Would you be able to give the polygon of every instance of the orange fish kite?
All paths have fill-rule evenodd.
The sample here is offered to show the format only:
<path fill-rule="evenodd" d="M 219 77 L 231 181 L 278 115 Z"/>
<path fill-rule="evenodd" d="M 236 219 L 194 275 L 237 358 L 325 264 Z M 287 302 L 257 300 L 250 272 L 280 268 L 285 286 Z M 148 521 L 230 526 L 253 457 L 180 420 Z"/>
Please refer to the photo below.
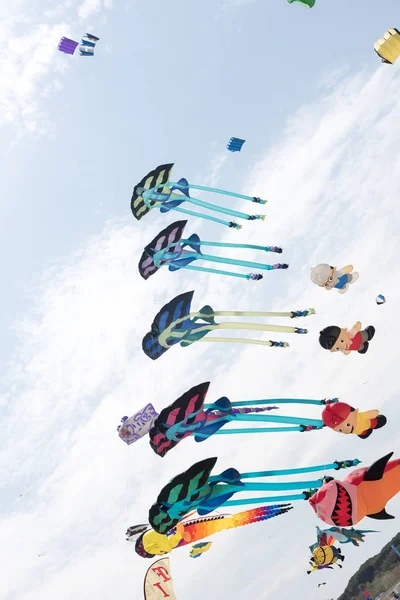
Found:
<path fill-rule="evenodd" d="M 369 467 L 357 469 L 348 475 L 342 482 L 329 478 L 325 479 L 326 483 L 310 498 L 309 502 L 320 519 L 326 523 L 340 527 L 355 525 L 366 516 L 379 520 L 394 519 L 386 511 L 386 505 L 390 499 L 400 492 L 400 459 L 390 460 L 394 452 L 392 452 L 377 461 Z"/>

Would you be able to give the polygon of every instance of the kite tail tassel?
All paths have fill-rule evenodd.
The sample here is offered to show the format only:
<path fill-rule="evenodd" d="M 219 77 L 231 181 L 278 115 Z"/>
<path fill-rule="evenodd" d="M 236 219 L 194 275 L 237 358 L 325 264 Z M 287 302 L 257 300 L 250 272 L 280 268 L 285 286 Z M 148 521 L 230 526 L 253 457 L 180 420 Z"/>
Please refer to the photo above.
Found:
<path fill-rule="evenodd" d="M 271 347 L 280 347 L 285 348 L 289 347 L 289 344 L 286 342 L 277 341 L 269 340 L 269 343 Z"/>
<path fill-rule="evenodd" d="M 332 404 L 338 402 L 339 402 L 339 398 L 333 398 L 331 399 L 325 399 L 321 401 L 322 404 L 327 405 Z"/>
<path fill-rule="evenodd" d="M 267 246 L 265 249 L 266 252 L 282 253 L 283 251 L 284 250 L 280 247 L 274 246 Z"/>
<path fill-rule="evenodd" d="M 316 488 L 313 489 L 305 490 L 302 492 L 305 500 L 308 500 L 319 490 Z"/>
<path fill-rule="evenodd" d="M 335 464 L 337 465 L 334 470 L 337 470 L 358 466 L 361 462 L 358 458 L 351 460 L 337 461 L 336 459 Z"/>
<path fill-rule="evenodd" d="M 301 334 L 307 334 L 308 332 L 308 330 L 304 328 L 295 328 L 295 329 L 294 333 Z"/>
<path fill-rule="evenodd" d="M 262 205 L 268 204 L 266 203 L 269 201 L 265 200 L 264 200 L 259 197 L 253 197 L 252 203 L 253 202 L 258 203 Z"/>
<path fill-rule="evenodd" d="M 248 220 L 265 220 L 266 215 L 248 215 Z"/>
<path fill-rule="evenodd" d="M 321 426 L 303 425 L 299 425 L 300 431 L 301 432 L 307 432 L 315 430 L 318 430 L 326 426 L 322 423 Z"/>
<path fill-rule="evenodd" d="M 240 230 L 238 229 L 242 229 L 242 225 L 239 224 L 235 222 L 229 222 L 229 227 L 235 229 Z"/>
<path fill-rule="evenodd" d="M 309 309 L 308 309 L 300 311 L 291 311 L 290 319 L 291 318 L 293 318 L 306 317 L 310 315 L 316 314 L 316 313 L 315 309 L 311 308 Z"/>
<path fill-rule="evenodd" d="M 279 504 L 277 505 L 269 505 L 247 510 L 233 515 L 229 520 L 230 522 L 228 528 L 230 529 L 248 525 L 264 521 L 286 513 L 294 507 L 290 504 Z"/>
<path fill-rule="evenodd" d="M 257 281 L 263 279 L 263 275 L 260 273 L 251 273 L 246 276 L 246 278 L 250 281 Z"/>

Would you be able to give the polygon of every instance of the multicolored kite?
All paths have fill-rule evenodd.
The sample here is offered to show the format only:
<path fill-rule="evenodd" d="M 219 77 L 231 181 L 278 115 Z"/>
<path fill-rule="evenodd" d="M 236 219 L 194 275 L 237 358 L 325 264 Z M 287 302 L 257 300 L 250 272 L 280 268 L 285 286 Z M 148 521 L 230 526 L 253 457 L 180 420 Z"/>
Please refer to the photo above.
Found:
<path fill-rule="evenodd" d="M 92 56 L 94 55 L 94 51 L 96 44 L 97 41 L 99 41 L 99 38 L 91 34 L 87 33 L 82 37 L 79 47 L 80 55 L 83 56 Z"/>
<path fill-rule="evenodd" d="M 222 397 L 212 403 L 205 403 L 210 382 L 204 382 L 193 387 L 164 409 L 158 414 L 151 403 L 129 418 L 124 416 L 121 420 L 123 425 L 118 426 L 119 437 L 128 445 L 149 434 L 151 446 L 155 453 L 163 457 L 182 440 L 189 436 L 193 436 L 196 442 L 204 441 L 213 435 L 220 435 L 258 433 L 305 432 L 321 429 L 325 426 L 323 420 L 300 417 L 267 415 L 262 414 L 279 408 L 276 406 L 267 406 L 273 404 L 295 404 L 304 405 L 327 406 L 339 402 L 337 398 L 330 400 L 284 399 L 267 399 L 261 400 L 232 402 L 226 397 Z M 243 424 L 251 423 L 255 425 L 266 423 L 277 424 L 279 427 L 251 427 L 235 429 L 221 429 L 232 422 Z"/>
<path fill-rule="evenodd" d="M 197 544 L 194 544 L 190 552 L 190 557 L 193 558 L 197 558 L 199 557 L 210 549 L 212 545 L 212 542 L 201 542 Z"/>
<path fill-rule="evenodd" d="M 348 529 L 340 527 L 332 527 L 328 529 L 322 530 L 318 527 L 316 527 L 317 533 L 317 542 L 310 547 L 311 551 L 319 545 L 322 546 L 328 546 L 333 545 L 335 541 L 337 541 L 342 544 L 350 543 L 358 547 L 360 543 L 364 542 L 365 535 L 368 533 L 377 532 L 374 530 L 360 530 L 352 528 Z"/>
<path fill-rule="evenodd" d="M 338 568 L 343 568 L 337 561 L 339 560 L 344 561 L 345 557 L 341 554 L 341 549 L 334 546 L 333 545 L 329 546 L 316 545 L 312 552 L 312 556 L 310 562 L 311 570 L 307 571 L 307 575 L 322 568 L 333 568 L 332 565 L 337 564 Z"/>
<path fill-rule="evenodd" d="M 282 502 L 290 502 L 294 500 L 307 500 L 324 484 L 324 479 L 269 483 L 257 482 L 247 482 L 248 479 L 259 479 L 284 475 L 295 475 L 331 469 L 337 470 L 354 466 L 359 464 L 359 459 L 332 462 L 334 463 L 311 467 L 244 473 L 240 473 L 234 468 L 229 468 L 219 475 L 210 475 L 217 461 L 217 457 L 213 457 L 194 464 L 187 471 L 176 476 L 162 489 L 158 496 L 156 503 L 151 506 L 149 513 L 149 523 L 156 532 L 165 534 L 175 527 L 190 512 L 196 510 L 199 516 L 204 516 L 221 507 Z M 301 490 L 307 489 L 299 494 L 289 495 L 236 499 L 230 500 L 236 493 L 247 492 L 293 490 Z"/>
<path fill-rule="evenodd" d="M 157 555 L 163 555 L 171 552 L 176 548 L 189 545 L 222 531 L 268 520 L 288 512 L 293 507 L 289 504 L 277 505 L 263 506 L 230 515 L 217 515 L 205 518 L 190 519 L 179 522 L 176 526 L 164 534 L 159 533 L 149 527 L 145 531 L 141 531 L 142 525 L 129 527 L 126 533 L 126 539 L 131 542 L 135 542 L 135 552 L 143 558 L 152 558 Z M 210 549 L 211 541 L 194 545 L 190 554 L 193 558 Z"/>
<path fill-rule="evenodd" d="M 209 220 L 238 230 L 242 227 L 235 222 L 222 220 L 210 215 L 195 212 L 182 208 L 182 204 L 187 203 L 237 218 L 248 220 L 264 220 L 265 215 L 250 215 L 234 210 L 215 205 L 205 201 L 190 196 L 189 190 L 194 189 L 228 196 L 264 205 L 267 201 L 257 197 L 252 197 L 237 193 L 188 183 L 187 179 L 182 178 L 177 182 L 170 182 L 170 176 L 174 163 L 161 165 L 146 175 L 134 188 L 131 200 L 131 209 L 135 218 L 139 220 L 155 208 L 159 208 L 163 214 L 172 210 L 189 215 Z"/>
<path fill-rule="evenodd" d="M 202 253 L 201 246 L 209 246 L 230 248 L 260 250 L 266 252 L 282 253 L 282 248 L 274 246 L 260 246 L 248 244 L 243 244 L 216 242 L 202 241 L 197 234 L 193 234 L 188 238 L 182 239 L 187 221 L 178 221 L 173 223 L 159 233 L 145 248 L 138 266 L 140 275 L 146 280 L 163 266 L 168 266 L 169 271 L 175 271 L 185 269 L 218 274 L 241 278 L 254 281 L 261 280 L 264 276 L 260 273 L 243 274 L 231 271 L 219 270 L 206 267 L 195 266 L 191 263 L 198 260 L 258 269 L 268 271 L 280 269 L 287 269 L 289 265 L 279 263 L 272 265 L 220 257 Z"/>
<path fill-rule="evenodd" d="M 285 342 L 254 340 L 243 338 L 230 338 L 220 337 L 203 339 L 212 331 L 228 329 L 239 330 L 254 330 L 306 334 L 308 330 L 303 328 L 275 325 L 265 325 L 257 323 L 237 322 L 231 323 L 227 322 L 217 323 L 214 318 L 219 316 L 264 317 L 280 317 L 297 318 L 315 314 L 315 310 L 311 308 L 303 311 L 277 312 L 216 311 L 209 305 L 204 306 L 197 312 L 190 312 L 194 290 L 179 295 L 164 306 L 155 317 L 151 327 L 151 331 L 146 334 L 142 342 L 142 349 L 149 358 L 156 360 L 174 345 L 179 343 L 183 348 L 199 341 L 222 343 L 223 342 L 255 344 L 273 347 L 288 347 L 289 343 Z"/>
<path fill-rule="evenodd" d="M 339 560 L 343 561 L 345 557 L 342 554 L 340 549 L 334 546 L 335 540 L 342 544 L 351 543 L 356 546 L 359 546 L 359 542 L 363 542 L 366 533 L 374 532 L 371 530 L 357 530 L 353 528 L 348 530 L 343 528 L 333 527 L 326 530 L 321 530 L 317 526 L 317 542 L 310 546 L 312 557 L 310 563 L 312 567 L 311 571 L 307 571 L 308 574 L 319 569 L 323 565 L 329 565 L 334 564 Z"/>
<path fill-rule="evenodd" d="M 389 461 L 393 454 L 392 452 L 377 461 L 371 466 L 358 469 L 350 473 L 342 482 L 327 477 L 325 484 L 308 500 L 318 517 L 326 523 L 340 527 L 355 525 L 365 517 L 381 520 L 394 519 L 386 511 L 386 503 L 400 491 L 400 459 Z"/>

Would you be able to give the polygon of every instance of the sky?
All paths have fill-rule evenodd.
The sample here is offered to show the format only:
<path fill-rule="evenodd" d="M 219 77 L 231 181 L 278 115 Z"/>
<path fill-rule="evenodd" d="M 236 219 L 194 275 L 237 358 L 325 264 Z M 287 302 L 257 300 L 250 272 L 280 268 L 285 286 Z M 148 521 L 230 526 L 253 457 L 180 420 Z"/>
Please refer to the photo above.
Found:
<path fill-rule="evenodd" d="M 189 3 L 180 0 L 124 3 L 108 0 L 56 3 L 18 1 L 0 8 L 0 175 L 3 185 L 0 242 L 3 287 L 0 299 L 1 352 L 0 531 L 0 586 L 5 600 L 46 600 L 51 597 L 104 600 L 122 594 L 139 599 L 148 562 L 138 557 L 123 536 L 128 526 L 146 521 L 149 507 L 166 481 L 201 459 L 218 455 L 217 473 L 232 465 L 241 471 L 304 466 L 358 457 L 366 466 L 392 450 L 398 456 L 397 364 L 400 329 L 397 311 L 400 168 L 399 155 L 399 65 L 382 65 L 372 46 L 388 27 L 394 27 L 399 13 L 396 1 L 317 1 L 312 11 L 296 4 L 260 0 Z M 307 503 L 298 502 L 292 512 L 269 522 L 214 536 L 212 550 L 194 562 L 183 548 L 170 555 L 177 599 L 216 597 L 290 600 L 295 592 L 304 599 L 338 597 L 356 568 L 398 532 L 397 521 L 360 523 L 363 529 L 377 529 L 360 548 L 344 547 L 344 569 L 308 575 L 308 546 L 314 542 L 318 521 Z M 164 270 L 145 283 L 136 268 L 144 245 L 174 218 L 155 211 L 137 223 L 129 209 L 132 188 L 147 172 L 163 162 L 175 162 L 173 177 L 267 198 L 265 222 L 247 222 L 239 233 L 192 217 L 186 229 L 206 239 L 282 246 L 290 269 L 266 274 L 261 283 Z M 311 433 L 221 437 L 199 445 L 189 438 L 162 460 L 152 452 L 146 440 L 126 448 L 115 431 L 120 419 L 151 401 L 159 410 L 201 381 L 211 381 L 209 400 L 225 395 L 232 400 L 290 397 L 318 398 L 337 397 L 360 409 L 378 408 L 389 419 L 386 427 L 363 440 L 325 430 Z M 188 348 L 175 347 L 154 363 L 141 352 L 141 341 L 160 307 L 179 293 L 195 289 L 193 309 L 209 304 L 217 310 L 287 311 L 314 307 L 318 313 L 299 324 L 310 329 L 307 336 L 284 336 L 291 348 L 278 349 L 232 344 L 196 344 Z M 359 319 L 377 330 L 367 355 L 330 355 L 318 345 L 318 331 L 331 324 L 349 327 Z M 327 293 L 310 283 L 309 270 L 318 263 L 353 264 L 361 277 L 346 295 Z M 77 40 L 86 30 L 100 37 L 93 59 L 65 56 L 55 49 L 62 34 Z M 224 146 L 231 135 L 247 139 L 241 153 L 229 155 Z M 314 409 L 281 412 L 319 418 Z M 392 500 L 387 511 L 400 517 L 399 498 Z M 376 306 L 376 294 L 386 295 L 387 304 Z M 246 211 L 249 205 L 238 202 L 234 207 Z"/>

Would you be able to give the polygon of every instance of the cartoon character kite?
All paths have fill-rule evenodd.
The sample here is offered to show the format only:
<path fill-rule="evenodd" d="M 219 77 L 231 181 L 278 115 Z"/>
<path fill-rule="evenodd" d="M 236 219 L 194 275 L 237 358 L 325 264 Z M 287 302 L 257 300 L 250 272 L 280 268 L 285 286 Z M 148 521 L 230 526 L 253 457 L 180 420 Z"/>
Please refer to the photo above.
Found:
<path fill-rule="evenodd" d="M 210 246 L 240 249 L 241 252 L 245 249 L 260 250 L 266 252 L 282 253 L 282 248 L 275 246 L 259 246 L 248 244 L 241 244 L 217 242 L 202 241 L 197 234 L 193 234 L 187 238 L 182 238 L 187 221 L 178 221 L 173 223 L 159 233 L 145 248 L 138 265 L 140 275 L 146 280 L 164 266 L 168 266 L 169 271 L 176 271 L 184 269 L 223 275 L 257 281 L 263 278 L 262 273 L 252 273 L 244 274 L 233 271 L 227 271 L 194 265 L 194 261 L 201 261 L 245 267 L 269 271 L 288 268 L 287 263 L 277 263 L 273 265 L 215 256 L 203 253 L 201 246 Z"/>
<path fill-rule="evenodd" d="M 209 305 L 204 306 L 197 312 L 190 312 L 194 290 L 177 296 L 163 307 L 156 316 L 151 327 L 151 331 L 146 334 L 142 342 L 142 349 L 149 358 L 156 360 L 174 345 L 179 343 L 183 348 L 197 342 L 218 342 L 245 343 L 276 347 L 286 347 L 290 345 L 285 342 L 254 340 L 243 338 L 235 338 L 215 337 L 204 339 L 211 331 L 228 329 L 239 330 L 254 330 L 306 334 L 307 330 L 302 328 L 276 325 L 266 325 L 257 323 L 237 322 L 227 322 L 217 323 L 214 318 L 219 316 L 266 317 L 280 317 L 297 318 L 315 314 L 315 310 L 311 308 L 303 311 L 279 312 L 216 311 Z"/>
<path fill-rule="evenodd" d="M 197 206 L 235 218 L 247 220 L 264 220 L 265 215 L 250 215 L 231 209 L 223 207 L 192 197 L 189 193 L 192 189 L 214 193 L 252 202 L 261 205 L 265 205 L 267 201 L 257 197 L 252 197 L 215 188 L 191 184 L 183 177 L 177 182 L 170 182 L 170 176 L 174 163 L 161 165 L 146 175 L 134 188 L 131 200 L 131 211 L 138 221 L 155 208 L 159 208 L 163 214 L 172 210 L 185 214 L 209 220 L 239 230 L 242 226 L 235 222 L 223 220 L 207 214 L 199 213 L 183 208 L 184 203 Z"/>
<path fill-rule="evenodd" d="M 341 549 L 336 547 L 332 545 L 328 546 L 323 546 L 317 545 L 312 551 L 312 557 L 310 563 L 312 569 L 306 573 L 309 574 L 315 571 L 320 570 L 321 567 L 329 567 L 337 563 L 337 567 L 342 568 L 342 567 L 337 561 L 339 560 L 344 561 L 345 557 L 341 554 Z"/>
<path fill-rule="evenodd" d="M 339 293 L 343 294 L 348 291 L 350 285 L 356 282 L 359 278 L 359 274 L 354 271 L 354 267 L 351 265 L 346 266 L 339 270 L 335 267 L 329 265 L 325 263 L 321 263 L 312 269 L 310 275 L 312 282 L 328 291 L 332 289 L 338 289 Z"/>
<path fill-rule="evenodd" d="M 360 321 L 357 321 L 350 330 L 336 326 L 330 326 L 323 329 L 320 333 L 319 342 L 322 347 L 323 348 L 330 351 L 331 353 L 340 352 L 347 356 L 353 352 L 364 354 L 368 351 L 369 343 L 373 338 L 375 334 L 375 329 L 373 326 L 369 326 L 362 330 L 362 325 Z"/>
<path fill-rule="evenodd" d="M 322 413 L 322 419 L 325 425 L 337 432 L 345 434 L 353 434 L 363 439 L 367 438 L 372 434 L 373 430 L 381 428 L 387 423 L 386 417 L 381 415 L 377 409 L 362 412 L 343 402 L 337 402 L 335 403 L 327 403 Z"/>

